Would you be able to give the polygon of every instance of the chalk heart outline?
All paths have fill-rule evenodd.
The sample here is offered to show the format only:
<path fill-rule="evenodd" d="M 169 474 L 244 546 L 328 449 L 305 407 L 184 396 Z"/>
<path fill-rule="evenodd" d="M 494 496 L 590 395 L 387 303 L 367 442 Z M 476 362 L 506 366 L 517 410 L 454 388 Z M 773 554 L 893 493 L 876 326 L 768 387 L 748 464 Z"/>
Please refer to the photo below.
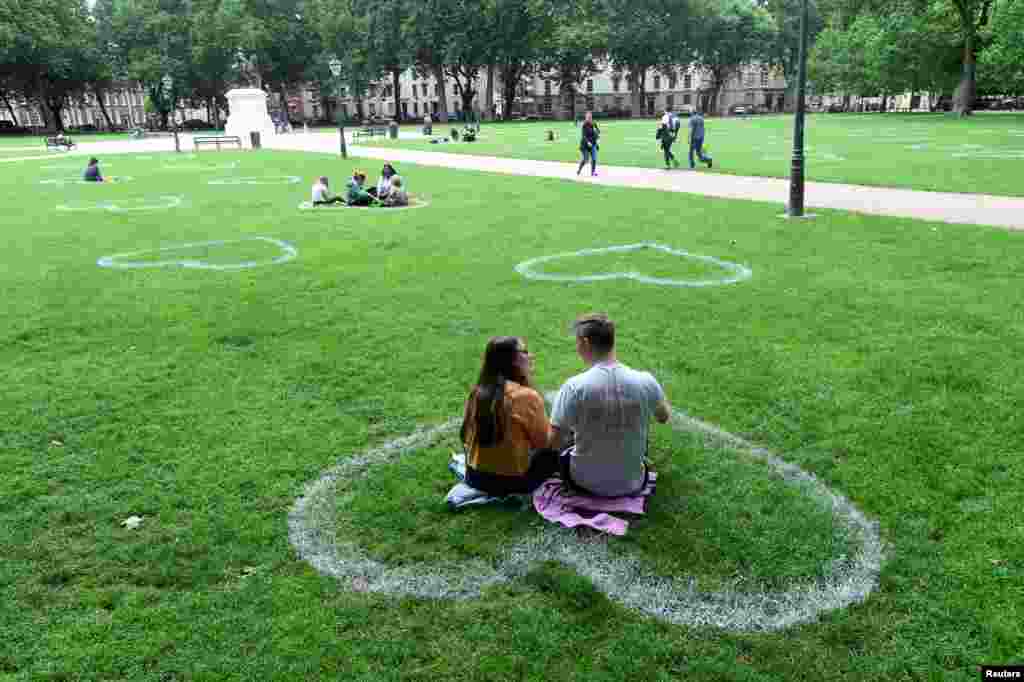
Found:
<path fill-rule="evenodd" d="M 669 423 L 675 430 L 699 434 L 705 442 L 763 462 L 780 478 L 780 484 L 797 487 L 832 511 L 833 518 L 861 542 L 851 556 L 833 557 L 818 580 L 795 581 L 786 589 L 770 592 L 748 592 L 727 588 L 717 591 L 698 592 L 691 576 L 653 576 L 637 558 L 611 553 L 606 536 L 582 537 L 550 524 L 534 531 L 511 546 L 495 565 L 481 560 L 390 566 L 372 559 L 359 547 L 356 538 L 338 538 L 336 515 L 348 502 L 338 494 L 338 485 L 355 486 L 374 469 L 428 447 L 457 430 L 461 420 L 453 419 L 354 455 L 344 455 L 317 479 L 307 484 L 288 514 L 288 539 L 300 558 L 320 573 L 334 577 L 355 590 L 421 598 L 466 600 L 480 597 L 484 588 L 522 578 L 533 566 L 549 560 L 569 566 L 622 606 L 674 624 L 716 627 L 734 631 L 771 631 L 817 620 L 821 614 L 865 601 L 877 586 L 886 548 L 879 535 L 878 525 L 841 494 L 830 489 L 816 477 L 763 448 L 677 410 Z"/>
<path fill-rule="evenodd" d="M 73 178 L 55 178 L 40 180 L 38 184 L 51 184 L 55 185 L 76 184 L 81 184 L 101 186 L 107 183 L 86 180 L 81 177 Z M 110 183 L 120 183 L 133 181 L 135 177 L 129 176 L 111 176 L 105 180 Z"/>
<path fill-rule="evenodd" d="M 228 240 L 217 240 L 188 243 L 159 248 L 101 257 L 96 263 L 101 267 L 127 269 L 138 269 L 168 267 L 180 267 L 192 269 L 223 271 L 239 270 L 283 263 L 295 259 L 298 254 L 297 248 L 285 241 L 270 237 L 257 236 Z M 222 246 L 249 241 L 261 241 L 277 246 L 281 249 L 281 254 L 269 260 L 257 261 L 245 261 L 237 263 L 217 264 L 199 260 L 174 258 L 154 261 L 133 261 L 128 259 L 149 254 L 166 254 L 198 247 Z"/>
<path fill-rule="evenodd" d="M 183 197 L 175 195 L 163 195 L 151 199 L 147 197 L 132 199 L 108 200 L 85 206 L 77 206 L 61 204 L 56 207 L 57 211 L 71 212 L 101 210 L 116 212 L 126 212 L 150 210 L 169 210 L 183 205 Z M 157 203 L 124 206 L 123 203 L 132 201 L 151 202 Z"/>
<path fill-rule="evenodd" d="M 529 279 L 568 282 L 590 282 L 626 279 L 648 284 L 667 286 L 697 288 L 730 284 L 752 278 L 752 270 L 744 265 L 704 255 L 692 253 L 651 242 L 586 249 L 578 251 L 539 257 L 522 262 L 515 266 L 516 271 Z M 731 274 L 721 279 L 707 280 L 687 280 L 651 277 L 638 272 L 620 272 L 583 275 L 570 275 L 539 272 L 533 268 L 545 263 L 570 258 L 580 258 L 592 255 L 638 251 L 647 249 L 653 249 L 667 254 L 708 264 L 725 270 Z"/>
<path fill-rule="evenodd" d="M 209 180 L 207 185 L 274 185 L 297 184 L 303 179 L 299 176 L 283 175 L 281 176 L 272 176 L 258 177 L 254 176 L 231 178 L 224 178 Z"/>

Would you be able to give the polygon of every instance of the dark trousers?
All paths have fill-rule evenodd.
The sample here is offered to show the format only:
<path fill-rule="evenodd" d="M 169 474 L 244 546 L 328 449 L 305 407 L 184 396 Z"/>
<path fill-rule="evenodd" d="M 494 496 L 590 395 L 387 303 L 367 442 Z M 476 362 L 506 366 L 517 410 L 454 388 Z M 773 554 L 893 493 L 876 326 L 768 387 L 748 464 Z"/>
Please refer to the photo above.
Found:
<path fill-rule="evenodd" d="M 314 206 L 321 205 L 325 205 L 341 203 L 345 203 L 344 197 L 339 196 L 335 196 L 323 201 L 314 201 L 313 204 Z"/>
<path fill-rule="evenodd" d="M 523 476 L 510 476 L 475 470 L 467 464 L 465 484 L 494 496 L 502 496 L 514 494 L 529 494 L 549 478 L 559 472 L 560 468 L 559 454 L 556 450 L 544 448 L 531 452 L 529 468 Z"/>
<path fill-rule="evenodd" d="M 369 196 L 365 197 L 361 197 L 357 199 L 350 202 L 349 203 L 350 206 L 369 206 L 373 203 L 373 198 Z"/>
<path fill-rule="evenodd" d="M 663 143 L 662 146 L 664 154 L 665 164 L 667 168 L 673 163 L 678 166 L 678 162 L 674 156 L 671 151 L 672 143 L 671 141 L 666 144 Z"/>
<path fill-rule="evenodd" d="M 577 174 L 579 174 L 585 166 L 588 160 L 590 161 L 592 174 L 596 172 L 597 154 L 597 148 L 596 145 L 592 147 L 581 147 L 581 153 L 582 157 L 578 169 Z"/>
<path fill-rule="evenodd" d="M 689 154 L 689 162 L 691 170 L 695 167 L 694 153 L 703 163 L 710 163 L 711 157 L 704 154 L 702 149 L 703 147 L 703 137 L 699 138 L 691 138 Z"/>

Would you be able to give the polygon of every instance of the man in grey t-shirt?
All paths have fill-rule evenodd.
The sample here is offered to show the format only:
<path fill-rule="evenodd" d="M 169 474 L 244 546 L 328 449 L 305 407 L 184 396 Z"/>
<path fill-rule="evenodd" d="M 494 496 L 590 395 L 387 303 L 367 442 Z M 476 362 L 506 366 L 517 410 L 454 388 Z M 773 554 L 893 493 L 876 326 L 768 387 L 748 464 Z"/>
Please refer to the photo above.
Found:
<path fill-rule="evenodd" d="M 568 451 L 569 465 L 566 472 L 575 485 L 594 495 L 612 497 L 634 494 L 644 487 L 647 474 L 645 461 L 649 423 L 652 417 L 660 423 L 666 423 L 671 415 L 671 409 L 658 382 L 650 373 L 633 370 L 617 361 L 614 346 L 614 324 L 605 314 L 591 314 L 574 322 L 577 352 L 588 367 L 586 371 L 571 378 L 561 387 L 552 409 L 552 429 L 551 446 L 561 450 L 574 434 L 576 444 Z"/>

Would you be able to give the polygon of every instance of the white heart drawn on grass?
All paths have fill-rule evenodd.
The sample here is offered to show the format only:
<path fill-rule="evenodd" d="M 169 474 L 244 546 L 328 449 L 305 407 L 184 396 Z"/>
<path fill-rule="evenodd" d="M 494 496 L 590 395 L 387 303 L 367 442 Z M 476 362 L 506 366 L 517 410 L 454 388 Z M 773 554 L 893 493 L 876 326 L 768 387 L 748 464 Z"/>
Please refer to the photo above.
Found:
<path fill-rule="evenodd" d="M 708 443 L 764 463 L 779 477 L 781 485 L 793 486 L 831 510 L 835 524 L 849 531 L 858 542 L 851 556 L 832 556 L 822 578 L 795 582 L 778 591 L 744 591 L 728 588 L 717 591 L 697 591 L 690 576 L 656 576 L 637 558 L 612 554 L 606 537 L 583 538 L 550 524 L 527 535 L 505 551 L 501 560 L 494 563 L 480 560 L 408 564 L 394 567 L 371 558 L 358 545 L 358 538 L 340 534 L 335 518 L 358 489 L 338 490 L 338 484 L 358 483 L 378 468 L 429 446 L 456 431 L 460 421 L 454 419 L 430 429 L 415 432 L 353 456 L 347 453 L 302 491 L 288 515 L 288 538 L 300 558 L 319 572 L 353 585 L 359 591 L 425 598 L 470 599 L 480 597 L 485 588 L 518 579 L 540 562 L 555 561 L 570 567 L 613 600 L 626 607 L 675 624 L 717 627 L 737 631 L 776 630 L 815 620 L 823 613 L 864 601 L 877 586 L 885 549 L 876 524 L 840 493 L 833 491 L 814 475 L 741 438 L 677 410 L 670 422 L 674 430 L 700 435 Z"/>
<path fill-rule="evenodd" d="M 103 210 L 114 212 L 119 212 L 153 210 L 166 210 L 180 206 L 184 202 L 181 196 L 168 195 L 150 198 L 122 199 L 97 202 L 92 204 L 76 205 L 61 204 L 55 208 L 59 211 L 80 211 Z M 134 204 L 130 202 L 143 202 Z"/>
<path fill-rule="evenodd" d="M 104 184 L 94 181 L 89 181 L 80 177 L 70 178 L 55 178 L 40 180 L 40 184 L 53 184 L 57 185 L 72 184 L 79 184 L 100 185 Z M 107 182 L 117 183 L 126 182 L 134 180 L 132 176 L 113 176 L 106 179 Z"/>
<path fill-rule="evenodd" d="M 97 265 L 110 268 L 133 269 L 169 267 L 179 267 L 223 271 L 237 270 L 284 263 L 297 257 L 298 249 L 285 241 L 269 237 L 248 237 L 231 240 L 218 240 L 180 244 L 156 249 L 145 250 L 102 257 L 97 261 Z M 199 247 L 216 247 L 249 241 L 261 241 L 280 247 L 281 254 L 269 260 L 255 261 L 245 261 L 237 263 L 216 264 L 194 259 L 169 258 L 151 261 L 133 261 L 132 258 L 149 254 L 167 254 Z"/>
<path fill-rule="evenodd" d="M 216 179 L 208 181 L 208 185 L 268 185 L 291 184 L 296 184 L 301 181 L 301 177 L 297 176 L 267 176 L 263 177 L 248 177 L 226 178 Z"/>
<path fill-rule="evenodd" d="M 618 279 L 629 279 L 648 284 L 683 287 L 703 287 L 730 284 L 751 278 L 753 270 L 743 265 L 700 254 L 695 254 L 656 243 L 644 242 L 634 244 L 585 249 L 579 251 L 539 257 L 525 261 L 515 266 L 515 270 L 529 279 L 569 282 L 581 282 L 604 281 Z M 637 251 L 645 249 L 652 249 L 682 258 L 696 261 L 723 269 L 729 274 L 723 278 L 707 280 L 691 280 L 650 277 L 637 272 L 618 272 L 587 275 L 573 275 L 553 274 L 535 271 L 535 267 L 544 263 L 570 258 L 579 258 L 606 253 L 617 253 Z"/>

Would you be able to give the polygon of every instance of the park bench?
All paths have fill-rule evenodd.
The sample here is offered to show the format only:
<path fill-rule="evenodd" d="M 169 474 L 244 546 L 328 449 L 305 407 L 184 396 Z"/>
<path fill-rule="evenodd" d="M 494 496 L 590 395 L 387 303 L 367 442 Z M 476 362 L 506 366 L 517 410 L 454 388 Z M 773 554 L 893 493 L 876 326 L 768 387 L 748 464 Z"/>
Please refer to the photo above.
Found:
<path fill-rule="evenodd" d="M 356 131 L 353 136 L 355 140 L 357 140 L 362 137 L 385 136 L 388 134 L 388 128 L 384 126 L 371 125 Z"/>
<path fill-rule="evenodd" d="M 242 147 L 242 141 L 240 137 L 236 136 L 223 136 L 213 136 L 193 137 L 194 148 L 198 150 L 201 144 L 214 144 L 219 152 L 222 145 L 229 144 L 235 144 L 240 150 Z"/>
<path fill-rule="evenodd" d="M 67 138 L 60 139 L 55 136 L 44 137 L 44 143 L 47 150 L 54 149 L 68 151 L 76 146 L 74 142 Z"/>

